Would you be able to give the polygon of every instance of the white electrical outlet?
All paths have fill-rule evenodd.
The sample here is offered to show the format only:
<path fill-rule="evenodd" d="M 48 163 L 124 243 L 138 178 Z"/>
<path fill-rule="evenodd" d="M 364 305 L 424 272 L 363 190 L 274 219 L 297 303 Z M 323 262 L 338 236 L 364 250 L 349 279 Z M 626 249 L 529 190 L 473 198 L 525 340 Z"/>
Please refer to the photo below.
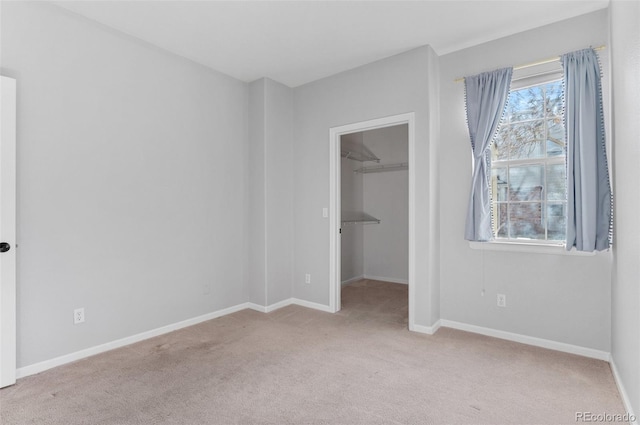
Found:
<path fill-rule="evenodd" d="M 324 207 L 323 209 L 322 207 L 322 217 L 324 218 L 328 218 L 328 208 Z"/>
<path fill-rule="evenodd" d="M 84 308 L 79 308 L 74 310 L 74 324 L 79 324 L 84 322 L 85 320 L 85 315 Z"/>
<path fill-rule="evenodd" d="M 500 307 L 506 307 L 506 295 L 504 294 L 497 294 L 497 306 Z"/>
<path fill-rule="evenodd" d="M 311 275 L 307 273 L 306 275 L 305 273 L 305 283 L 310 284 L 311 282 Z"/>

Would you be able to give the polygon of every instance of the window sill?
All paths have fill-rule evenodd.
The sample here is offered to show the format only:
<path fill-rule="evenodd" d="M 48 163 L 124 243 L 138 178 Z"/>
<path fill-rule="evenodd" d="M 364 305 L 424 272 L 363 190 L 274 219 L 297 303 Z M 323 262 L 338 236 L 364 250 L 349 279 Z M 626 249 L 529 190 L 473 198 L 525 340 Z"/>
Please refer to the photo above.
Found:
<path fill-rule="evenodd" d="M 572 250 L 567 252 L 564 245 L 548 244 L 544 244 L 529 242 L 514 242 L 500 241 L 478 242 L 469 241 L 470 248 L 477 250 L 484 250 L 499 251 L 514 252 L 533 253 L 555 255 L 582 256 L 595 256 L 596 252 L 587 252 Z"/>

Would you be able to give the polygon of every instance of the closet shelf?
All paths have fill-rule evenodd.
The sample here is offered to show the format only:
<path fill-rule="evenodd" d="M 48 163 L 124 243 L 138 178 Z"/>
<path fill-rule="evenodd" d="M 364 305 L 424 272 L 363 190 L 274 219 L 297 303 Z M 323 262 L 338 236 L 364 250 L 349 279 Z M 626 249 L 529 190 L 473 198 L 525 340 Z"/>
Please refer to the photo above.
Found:
<path fill-rule="evenodd" d="M 366 146 L 362 142 L 361 137 L 357 140 L 347 139 L 343 139 L 341 142 L 341 156 L 345 158 L 361 162 L 380 162 L 380 159 Z"/>
<path fill-rule="evenodd" d="M 361 162 L 379 162 L 380 159 L 371 154 L 360 152 L 345 150 L 341 150 L 341 156 L 345 158 Z"/>
<path fill-rule="evenodd" d="M 366 213 L 361 211 L 353 212 L 349 212 L 343 211 L 341 215 L 341 224 L 379 224 L 380 220 Z"/>
<path fill-rule="evenodd" d="M 364 167 L 354 170 L 355 173 L 376 173 L 383 172 L 404 170 L 408 170 L 408 163 L 397 163 L 395 164 L 380 164 L 382 165 Z"/>

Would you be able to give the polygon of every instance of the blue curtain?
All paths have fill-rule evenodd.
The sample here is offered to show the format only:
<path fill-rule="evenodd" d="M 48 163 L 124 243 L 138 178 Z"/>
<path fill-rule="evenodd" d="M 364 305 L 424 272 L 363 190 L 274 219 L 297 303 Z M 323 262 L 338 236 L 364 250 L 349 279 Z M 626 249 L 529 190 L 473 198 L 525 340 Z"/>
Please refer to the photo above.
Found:
<path fill-rule="evenodd" d="M 467 120 L 473 153 L 474 164 L 465 229 L 465 239 L 472 241 L 487 241 L 493 239 L 493 233 L 491 223 L 491 203 L 488 177 L 490 148 L 496 134 L 506 106 L 512 75 L 513 68 L 505 68 L 465 78 L 465 89 Z"/>
<path fill-rule="evenodd" d="M 574 247 L 579 251 L 600 251 L 610 248 L 612 229 L 612 197 L 607 162 L 599 61 L 596 52 L 591 48 L 562 55 L 561 59 L 564 71 L 565 96 L 565 121 L 567 148 L 567 251 Z"/>

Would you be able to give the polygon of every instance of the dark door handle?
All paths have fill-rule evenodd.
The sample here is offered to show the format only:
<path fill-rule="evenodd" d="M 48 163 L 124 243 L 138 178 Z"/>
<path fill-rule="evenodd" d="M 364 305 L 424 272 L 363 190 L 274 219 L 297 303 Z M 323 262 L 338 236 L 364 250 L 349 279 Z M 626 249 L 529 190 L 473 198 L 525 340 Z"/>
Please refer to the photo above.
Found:
<path fill-rule="evenodd" d="M 10 250 L 11 247 L 9 243 L 4 242 L 0 242 L 0 253 L 6 252 Z"/>

